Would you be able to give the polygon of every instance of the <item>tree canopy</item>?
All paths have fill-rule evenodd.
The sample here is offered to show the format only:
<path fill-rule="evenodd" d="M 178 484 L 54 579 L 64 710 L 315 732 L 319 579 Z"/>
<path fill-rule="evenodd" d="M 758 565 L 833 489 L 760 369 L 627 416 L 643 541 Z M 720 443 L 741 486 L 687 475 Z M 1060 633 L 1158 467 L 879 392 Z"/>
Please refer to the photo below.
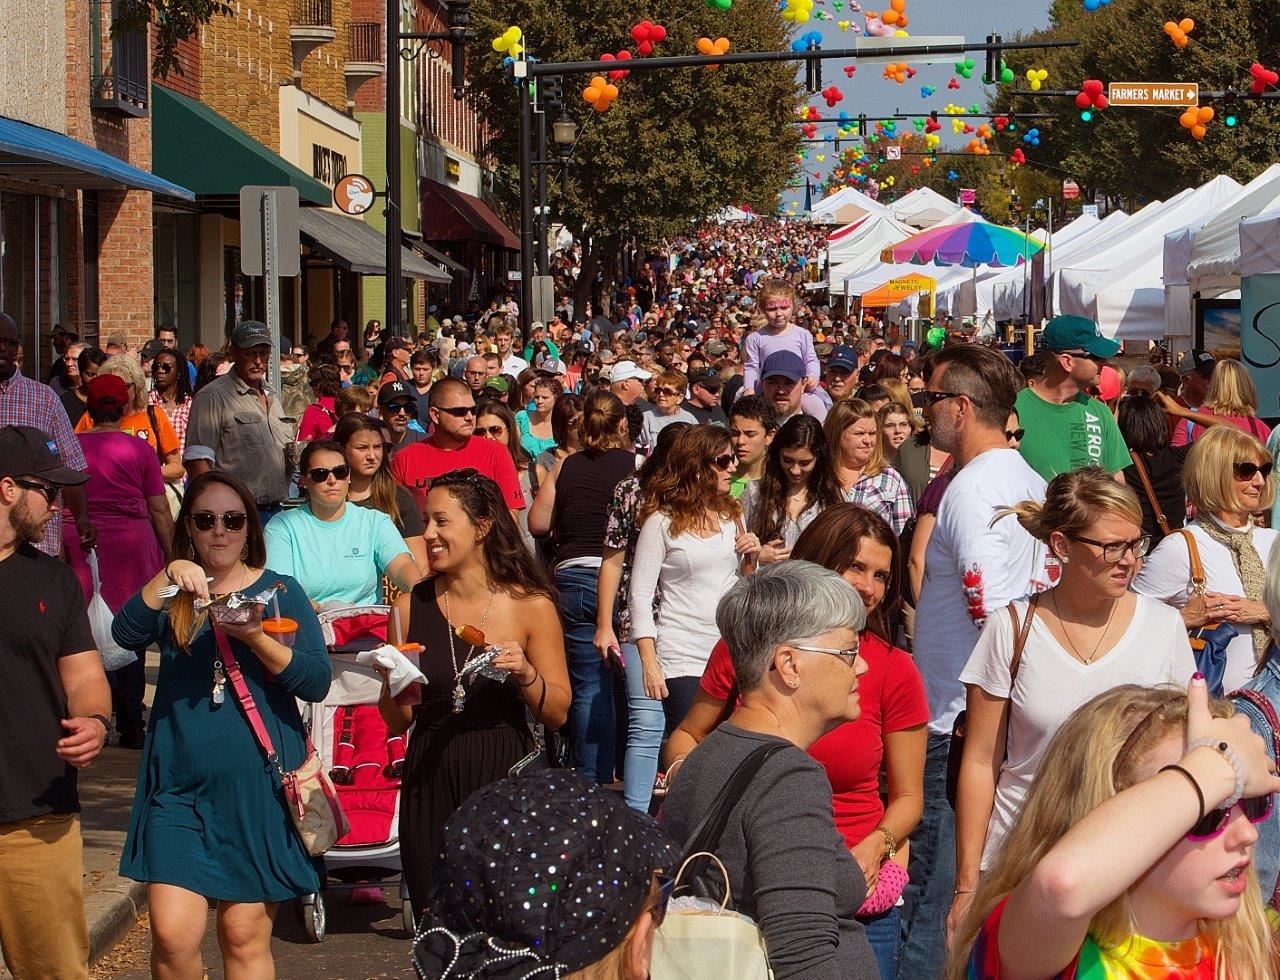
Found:
<path fill-rule="evenodd" d="M 231 5 L 225 0 L 126 0 L 118 5 L 112 25 L 112 33 L 142 33 L 152 28 L 152 72 L 155 77 L 164 78 L 173 70 L 181 71 L 177 50 L 179 43 L 195 34 L 200 26 L 208 23 L 214 16 L 225 15 L 231 12 Z"/>

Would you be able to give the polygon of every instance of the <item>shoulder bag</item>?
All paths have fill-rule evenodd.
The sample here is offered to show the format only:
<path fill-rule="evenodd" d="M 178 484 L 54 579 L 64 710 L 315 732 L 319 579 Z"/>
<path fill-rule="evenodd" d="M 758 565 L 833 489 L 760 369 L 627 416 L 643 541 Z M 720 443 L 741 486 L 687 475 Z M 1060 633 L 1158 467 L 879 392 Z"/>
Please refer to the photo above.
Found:
<path fill-rule="evenodd" d="M 303 845 L 311 856 L 321 856 L 349 831 L 349 824 L 341 808 L 336 791 L 309 736 L 306 740 L 307 755 L 301 766 L 289 773 L 284 770 L 225 634 L 214 627 L 214 634 L 230 680 L 256 738 L 269 763 L 279 774 L 289 813 Z"/>
<path fill-rule="evenodd" d="M 177 520 L 183 500 L 184 493 L 180 482 L 165 480 L 165 495 L 168 503 L 172 519 Z M 148 403 L 147 410 L 152 432 L 156 441 L 156 453 L 161 469 L 165 464 L 165 457 L 159 446 L 159 429 L 155 406 Z"/>
<path fill-rule="evenodd" d="M 1006 758 L 1007 754 L 1007 723 L 1012 704 L 1014 686 L 1039 599 L 1039 594 L 1031 596 L 1025 622 L 1020 623 L 1016 607 L 1012 603 L 1007 607 L 1015 639 L 1014 648 L 1010 666 L 1010 695 L 1003 709 L 1003 719 L 1006 723 Z M 956 718 L 949 744 L 946 779 L 946 798 L 954 810 L 956 805 L 959 777 L 966 735 L 967 710 L 962 710 Z"/>
<path fill-rule="evenodd" d="M 1198 670 L 1204 674 L 1212 697 L 1222 697 L 1228 644 L 1239 634 L 1237 628 L 1229 622 L 1207 623 L 1202 626 L 1188 629 L 1188 637 Z M 1189 529 L 1179 529 L 1178 534 L 1184 538 L 1189 553 L 1192 599 L 1199 597 L 1203 603 L 1206 592 L 1206 576 L 1194 536 Z"/>
<path fill-rule="evenodd" d="M 733 898 L 727 870 L 715 853 L 729 819 L 753 779 L 768 759 L 788 746 L 779 742 L 755 749 L 741 761 L 717 795 L 708 812 L 688 840 L 675 879 L 672 902 L 655 939 L 650 974 L 653 980 L 771 980 L 772 975 L 762 931 L 752 919 L 733 910 Z"/>
<path fill-rule="evenodd" d="M 1146 468 L 1139 453 L 1130 449 L 1130 455 L 1136 469 L 1148 500 L 1152 508 L 1157 525 L 1165 536 L 1172 533 L 1166 517 L 1156 496 Z"/>
<path fill-rule="evenodd" d="M 1232 692 L 1228 697 L 1234 701 L 1247 701 L 1263 715 L 1271 732 L 1273 760 L 1280 762 L 1280 719 L 1270 699 L 1258 690 L 1244 688 Z M 1280 912 L 1280 879 L 1279 877 L 1268 903 L 1271 909 Z"/>

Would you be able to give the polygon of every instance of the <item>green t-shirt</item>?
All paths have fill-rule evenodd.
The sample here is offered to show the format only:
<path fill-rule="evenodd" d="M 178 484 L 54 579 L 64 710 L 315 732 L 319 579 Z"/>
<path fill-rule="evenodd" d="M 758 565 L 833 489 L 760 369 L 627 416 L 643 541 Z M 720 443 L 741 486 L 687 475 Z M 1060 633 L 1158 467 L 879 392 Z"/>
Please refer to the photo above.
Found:
<path fill-rule="evenodd" d="M 1059 474 L 1091 465 L 1100 466 L 1111 474 L 1121 470 L 1131 463 L 1127 448 L 1110 410 L 1100 401 L 1083 393 L 1060 405 L 1048 402 L 1026 387 L 1018 395 L 1016 401 L 1020 427 L 1026 431 L 1018 449 L 1026 462 L 1047 481 Z"/>
<path fill-rule="evenodd" d="M 731 481 L 730 491 L 731 495 L 734 499 L 740 499 L 743 495 L 748 484 L 756 481 L 745 476 L 735 476 Z"/>

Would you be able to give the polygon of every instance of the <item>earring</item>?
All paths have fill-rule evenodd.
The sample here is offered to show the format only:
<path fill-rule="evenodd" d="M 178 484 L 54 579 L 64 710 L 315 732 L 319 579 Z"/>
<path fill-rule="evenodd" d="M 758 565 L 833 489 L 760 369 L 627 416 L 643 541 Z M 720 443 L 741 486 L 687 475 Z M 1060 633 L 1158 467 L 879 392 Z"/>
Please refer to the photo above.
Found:
<path fill-rule="evenodd" d="M 240 560 L 243 561 L 247 560 L 248 552 L 247 543 L 242 549 L 240 556 Z"/>
<path fill-rule="evenodd" d="M 1060 564 L 1065 565 L 1070 563 L 1070 560 L 1068 556 L 1064 555 L 1059 556 L 1055 555 Z"/>
<path fill-rule="evenodd" d="M 788 686 L 792 688 L 798 688 L 800 682 L 796 679 L 792 679 L 787 681 Z"/>

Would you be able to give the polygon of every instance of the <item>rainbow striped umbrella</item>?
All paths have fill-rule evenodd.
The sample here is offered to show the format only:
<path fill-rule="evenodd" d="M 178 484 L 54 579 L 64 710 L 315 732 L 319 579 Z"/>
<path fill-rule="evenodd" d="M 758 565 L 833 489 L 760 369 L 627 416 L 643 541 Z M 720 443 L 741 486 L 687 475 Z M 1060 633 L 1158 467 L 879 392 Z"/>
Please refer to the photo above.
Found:
<path fill-rule="evenodd" d="M 1046 246 L 1016 229 L 979 220 L 962 224 L 942 226 L 926 230 L 882 251 L 881 262 L 975 268 L 982 265 L 993 267 L 1012 267 L 1028 261 Z"/>

